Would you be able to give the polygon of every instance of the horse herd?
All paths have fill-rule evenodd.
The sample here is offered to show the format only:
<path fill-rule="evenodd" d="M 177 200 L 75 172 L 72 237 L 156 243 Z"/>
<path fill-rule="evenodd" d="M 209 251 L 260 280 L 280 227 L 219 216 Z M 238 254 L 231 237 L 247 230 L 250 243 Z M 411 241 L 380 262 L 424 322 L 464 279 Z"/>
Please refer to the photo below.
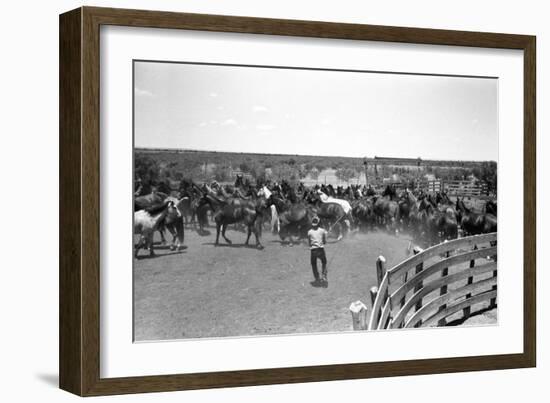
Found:
<path fill-rule="evenodd" d="M 327 185 L 307 187 L 301 183 L 293 186 L 286 181 L 253 185 L 238 176 L 234 185 L 206 184 L 199 186 L 192 181 L 184 180 L 177 191 L 170 195 L 153 190 L 150 194 L 134 196 L 134 232 L 140 236 L 135 248 L 136 257 L 141 248 L 147 248 L 153 256 L 153 234 L 159 230 L 163 244 L 165 240 L 164 231 L 168 230 L 172 236 L 171 249 L 179 249 L 183 246 L 185 224 L 192 224 L 200 234 L 205 234 L 209 213 L 216 226 L 215 246 L 219 245 L 220 234 L 228 245 L 232 243 L 226 234 L 228 226 L 234 224 L 245 228 L 247 233 L 245 244 L 249 245 L 250 237 L 254 234 L 256 248 L 263 248 L 261 242 L 262 226 L 269 225 L 274 233 L 278 233 L 283 243 L 305 238 L 313 217 L 318 215 L 322 225 L 340 239 L 353 230 L 365 231 L 380 228 L 393 232 L 406 231 L 430 245 L 458 237 L 460 230 L 464 236 L 497 231 L 497 203 L 489 199 L 481 211 L 474 211 L 459 197 L 453 203 L 445 192 L 429 192 L 405 189 L 399 192 L 389 184 L 380 192 L 369 186 L 351 185 L 346 187 Z"/>

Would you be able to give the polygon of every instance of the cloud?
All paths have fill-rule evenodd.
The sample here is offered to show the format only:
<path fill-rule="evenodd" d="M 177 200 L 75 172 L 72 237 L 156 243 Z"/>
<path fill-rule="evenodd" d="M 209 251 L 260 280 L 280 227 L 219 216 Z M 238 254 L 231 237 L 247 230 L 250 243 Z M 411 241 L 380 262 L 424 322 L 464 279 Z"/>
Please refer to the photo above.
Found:
<path fill-rule="evenodd" d="M 256 105 L 252 107 L 252 110 L 255 112 L 265 112 L 269 109 L 267 107 L 260 105 Z"/>
<path fill-rule="evenodd" d="M 206 122 L 202 122 L 201 123 L 200 122 L 198 126 L 200 127 L 204 127 L 208 125 L 207 124 Z"/>
<path fill-rule="evenodd" d="M 266 124 L 260 124 L 256 126 L 257 129 L 263 131 L 268 131 L 274 129 L 275 127 L 274 125 Z"/>
<path fill-rule="evenodd" d="M 135 87 L 134 90 L 135 95 L 138 96 L 146 96 L 150 97 L 153 96 L 153 93 L 150 91 L 138 88 L 139 87 Z"/>
<path fill-rule="evenodd" d="M 209 96 L 214 98 L 218 97 L 218 93 L 214 92 L 210 92 L 212 93 L 209 93 Z"/>
<path fill-rule="evenodd" d="M 237 121 L 234 119 L 232 117 L 221 122 L 221 125 L 224 126 L 235 126 L 237 125 Z"/>
<path fill-rule="evenodd" d="M 326 118 L 322 120 L 321 123 L 323 125 L 330 125 L 332 123 L 332 119 L 330 118 Z"/>

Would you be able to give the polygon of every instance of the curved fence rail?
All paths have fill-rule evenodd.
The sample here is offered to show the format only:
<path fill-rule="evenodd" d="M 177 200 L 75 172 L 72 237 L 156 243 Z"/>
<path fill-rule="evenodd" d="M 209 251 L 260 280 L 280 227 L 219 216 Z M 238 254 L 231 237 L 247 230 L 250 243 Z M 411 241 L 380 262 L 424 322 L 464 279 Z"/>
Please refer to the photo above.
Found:
<path fill-rule="evenodd" d="M 381 255 L 376 263 L 378 286 L 371 289 L 372 310 L 367 322 L 367 307 L 358 300 L 350 306 L 353 319 L 353 327 L 357 330 L 376 330 L 394 328 L 429 326 L 445 326 L 448 320 L 465 320 L 471 315 L 472 309 L 496 308 L 497 290 L 497 232 L 452 240 L 423 250 L 415 248 L 413 256 L 386 271 L 386 259 Z"/>

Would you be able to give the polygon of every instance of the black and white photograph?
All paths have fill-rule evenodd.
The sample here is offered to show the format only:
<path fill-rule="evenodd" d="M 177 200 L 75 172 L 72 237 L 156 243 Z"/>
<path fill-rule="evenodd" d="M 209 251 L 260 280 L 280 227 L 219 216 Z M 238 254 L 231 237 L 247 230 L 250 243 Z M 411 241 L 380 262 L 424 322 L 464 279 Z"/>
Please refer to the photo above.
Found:
<path fill-rule="evenodd" d="M 133 206 L 133 273 L 133 329 L 135 342 L 189 339 L 329 333 L 452 326 L 488 326 L 498 324 L 497 257 L 498 77 L 409 74 L 405 72 L 339 70 L 272 66 L 197 63 L 192 61 L 133 60 L 133 178 L 133 195 L 127 195 Z"/>

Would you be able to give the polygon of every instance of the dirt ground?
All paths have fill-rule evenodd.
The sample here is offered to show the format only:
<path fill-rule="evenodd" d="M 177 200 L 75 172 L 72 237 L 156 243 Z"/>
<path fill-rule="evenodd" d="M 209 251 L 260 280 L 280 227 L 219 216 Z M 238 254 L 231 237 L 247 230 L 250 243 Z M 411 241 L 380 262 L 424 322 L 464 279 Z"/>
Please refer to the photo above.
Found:
<path fill-rule="evenodd" d="M 200 236 L 190 228 L 186 228 L 185 241 L 186 249 L 175 253 L 166 248 L 156 248 L 157 257 L 149 258 L 147 251 L 141 251 L 138 259 L 134 261 L 134 336 L 136 341 L 169 339 L 345 331 L 351 330 L 350 303 L 359 299 L 369 306 L 369 289 L 376 284 L 375 262 L 379 255 L 385 255 L 389 268 L 408 257 L 409 236 L 403 235 L 397 236 L 383 232 L 356 233 L 339 242 L 331 238 L 326 248 L 328 263 L 328 288 L 318 288 L 311 284 L 313 277 L 309 261 L 309 249 L 304 243 L 291 246 L 281 245 L 279 238 L 264 230 L 263 237 L 264 250 L 243 246 L 246 234 L 231 229 L 226 232 L 233 244 L 214 247 L 215 229 L 205 236 Z"/>

